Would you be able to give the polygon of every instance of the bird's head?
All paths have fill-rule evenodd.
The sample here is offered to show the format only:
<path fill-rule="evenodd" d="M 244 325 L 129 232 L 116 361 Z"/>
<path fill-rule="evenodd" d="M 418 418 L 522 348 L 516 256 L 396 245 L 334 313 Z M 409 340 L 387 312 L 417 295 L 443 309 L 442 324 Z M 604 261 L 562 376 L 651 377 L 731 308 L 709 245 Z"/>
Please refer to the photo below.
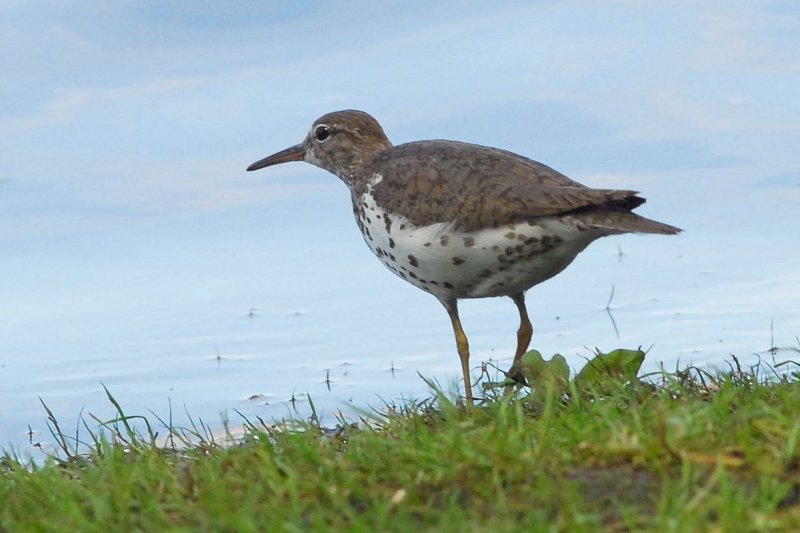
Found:
<path fill-rule="evenodd" d="M 303 142 L 271 155 L 252 164 L 246 170 L 251 171 L 274 165 L 292 161 L 305 161 L 339 176 L 348 186 L 353 186 L 361 169 L 376 156 L 392 146 L 379 123 L 370 115 L 364 112 L 355 110 L 344 110 L 326 114 L 315 121 Z"/>

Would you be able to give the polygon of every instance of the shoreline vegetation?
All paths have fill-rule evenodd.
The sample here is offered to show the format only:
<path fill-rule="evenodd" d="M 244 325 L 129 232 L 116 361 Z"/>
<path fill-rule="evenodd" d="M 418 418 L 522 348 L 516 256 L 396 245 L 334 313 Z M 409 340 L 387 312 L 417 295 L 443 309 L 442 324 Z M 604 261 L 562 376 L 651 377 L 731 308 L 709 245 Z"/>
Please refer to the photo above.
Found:
<path fill-rule="evenodd" d="M 108 398 L 118 414 L 113 420 L 84 423 L 84 438 L 66 435 L 46 405 L 50 428 L 60 450 L 40 464 L 7 451 L 0 457 L 0 531 L 169 530 L 235 531 L 382 530 L 491 531 L 792 531 L 800 521 L 800 362 L 800 348 L 790 349 L 799 355 L 782 363 L 742 368 L 734 356 L 727 371 L 712 372 L 694 367 L 643 376 L 637 375 L 645 355 L 640 349 L 598 353 L 575 377 L 558 354 L 547 361 L 535 350 L 525 355 L 525 376 L 531 387 L 483 381 L 476 406 L 470 411 L 432 384 L 431 398 L 366 411 L 358 420 L 341 419 L 336 427 L 323 427 L 314 413 L 307 421 L 290 420 L 275 424 L 246 420 L 244 435 L 225 445 L 203 426 L 172 428 L 167 420 L 127 414 L 108 390 Z M 153 428 L 166 427 L 166 436 Z"/>

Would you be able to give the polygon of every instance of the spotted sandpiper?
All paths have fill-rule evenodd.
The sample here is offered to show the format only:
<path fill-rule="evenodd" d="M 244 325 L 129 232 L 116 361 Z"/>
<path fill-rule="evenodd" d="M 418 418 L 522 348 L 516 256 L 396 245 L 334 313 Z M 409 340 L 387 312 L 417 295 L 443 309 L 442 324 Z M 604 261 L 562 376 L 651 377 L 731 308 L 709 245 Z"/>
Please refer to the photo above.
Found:
<path fill-rule="evenodd" d="M 473 402 L 469 362 L 469 345 L 458 315 L 458 299 L 509 296 L 516 305 L 520 318 L 516 349 L 509 376 L 522 380 L 520 360 L 529 347 L 533 331 L 524 300 L 526 290 L 558 274 L 594 240 L 611 234 L 636 233 L 678 234 L 681 229 L 634 214 L 632 210 L 646 201 L 636 191 L 589 188 L 543 164 L 505 150 L 461 142 L 441 140 L 421 141 L 392 146 L 379 123 L 370 115 L 362 111 L 347 110 L 328 113 L 315 121 L 303 142 L 260 160 L 246 168 L 251 171 L 290 161 L 306 161 L 339 177 L 350 188 L 355 220 L 368 246 L 389 270 L 415 286 L 435 296 L 445 308 L 451 321 L 461 363 L 467 403 Z"/>

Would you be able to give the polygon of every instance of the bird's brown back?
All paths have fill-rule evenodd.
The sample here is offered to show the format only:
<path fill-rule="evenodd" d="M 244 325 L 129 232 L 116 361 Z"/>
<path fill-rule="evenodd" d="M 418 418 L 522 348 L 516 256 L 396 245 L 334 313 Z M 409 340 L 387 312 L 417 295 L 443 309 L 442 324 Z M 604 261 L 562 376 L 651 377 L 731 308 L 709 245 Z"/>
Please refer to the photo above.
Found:
<path fill-rule="evenodd" d="M 646 201 L 634 191 L 589 188 L 543 164 L 508 151 L 477 145 L 452 141 L 431 140 L 408 143 L 392 147 L 378 155 L 367 167 L 366 176 L 382 175 L 382 179 L 373 187 L 372 193 L 376 201 L 389 211 L 401 214 L 418 226 L 441 222 L 454 222 L 462 230 L 468 231 L 514 223 L 539 217 L 564 215 L 572 213 L 611 212 L 627 212 Z M 359 184 L 355 193 L 367 185 Z"/>

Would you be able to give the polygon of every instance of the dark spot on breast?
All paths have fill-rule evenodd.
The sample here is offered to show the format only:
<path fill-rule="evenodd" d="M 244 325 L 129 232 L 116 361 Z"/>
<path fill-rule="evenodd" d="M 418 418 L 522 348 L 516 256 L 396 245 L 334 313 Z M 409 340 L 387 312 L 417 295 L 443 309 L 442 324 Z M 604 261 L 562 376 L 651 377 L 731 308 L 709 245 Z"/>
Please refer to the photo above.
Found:
<path fill-rule="evenodd" d="M 431 245 L 431 243 L 430 242 L 426 242 L 425 244 L 424 242 L 424 247 L 430 247 Z"/>
<path fill-rule="evenodd" d="M 416 279 L 418 279 L 418 277 L 413 271 L 409 271 L 408 274 L 411 278 Z"/>
<path fill-rule="evenodd" d="M 449 289 L 453 289 L 454 287 L 454 285 L 452 283 L 445 281 L 443 284 L 445 288 Z"/>
<path fill-rule="evenodd" d="M 485 269 L 479 273 L 478 276 L 478 277 L 482 278 L 486 278 L 491 276 L 493 272 L 489 269 Z"/>
<path fill-rule="evenodd" d="M 491 248 L 492 251 L 495 252 L 499 252 L 500 250 L 500 246 L 498 245 L 493 245 Z"/>
<path fill-rule="evenodd" d="M 516 233 L 512 231 L 507 233 L 506 232 L 505 237 L 508 239 L 513 239 L 516 237 Z"/>
<path fill-rule="evenodd" d="M 418 282 L 424 284 L 428 284 L 428 281 L 420 278 L 419 280 L 418 278 Z"/>
<path fill-rule="evenodd" d="M 527 238 L 524 242 L 524 244 L 529 245 L 536 243 L 540 240 L 539 239 L 535 237 L 529 237 L 531 238 Z"/>
<path fill-rule="evenodd" d="M 544 246 L 548 246 L 553 241 L 553 237 L 549 235 L 545 235 L 541 237 L 541 244 Z"/>
<path fill-rule="evenodd" d="M 463 258 L 455 256 L 451 260 L 453 264 L 457 266 L 462 264 L 466 261 Z"/>
<path fill-rule="evenodd" d="M 430 284 L 434 285 L 438 285 L 439 284 L 438 281 L 434 280 L 432 280 L 431 279 Z"/>
<path fill-rule="evenodd" d="M 392 222 L 389 216 L 388 215 L 384 215 L 384 221 L 385 227 L 387 234 L 391 234 L 391 228 Z"/>
<path fill-rule="evenodd" d="M 527 239 L 527 235 L 520 233 L 518 233 L 516 238 L 520 241 L 524 241 Z"/>
<path fill-rule="evenodd" d="M 380 256 L 379 257 L 383 256 L 384 252 L 383 251 L 379 246 L 375 251 L 376 255 Z"/>
<path fill-rule="evenodd" d="M 406 226 L 406 224 L 402 224 L 400 225 L 400 229 L 401 231 L 405 230 Z"/>
<path fill-rule="evenodd" d="M 524 250 L 524 246 L 523 244 L 519 244 L 514 247 L 514 248 L 516 252 L 521 254 Z"/>
<path fill-rule="evenodd" d="M 390 248 L 395 248 L 395 241 L 391 238 L 390 237 L 388 243 Z"/>
<path fill-rule="evenodd" d="M 474 246 L 475 242 L 475 241 L 473 237 L 465 237 L 463 238 L 464 246 L 468 248 L 469 248 Z"/>
<path fill-rule="evenodd" d="M 373 223 L 372 222 L 371 220 L 367 215 L 366 220 L 366 222 L 369 224 Z"/>
<path fill-rule="evenodd" d="M 366 235 L 371 242 L 373 239 L 370 233 L 369 228 L 368 229 L 365 225 L 364 230 Z"/>
<path fill-rule="evenodd" d="M 408 260 L 411 266 L 416 267 L 420 266 L 419 265 L 419 263 L 417 259 L 414 255 L 409 254 L 408 256 Z"/>
<path fill-rule="evenodd" d="M 449 241 L 449 236 L 447 235 L 442 235 L 440 239 L 440 245 L 443 246 L 443 247 L 448 245 Z"/>
<path fill-rule="evenodd" d="M 407 276 L 402 272 L 398 272 L 399 275 L 402 279 L 407 280 Z"/>
<path fill-rule="evenodd" d="M 516 248 L 509 246 L 505 248 L 505 255 L 508 256 L 514 254 Z"/>
<path fill-rule="evenodd" d="M 390 253 L 388 254 L 391 261 L 396 262 L 396 259 L 394 255 Z"/>

